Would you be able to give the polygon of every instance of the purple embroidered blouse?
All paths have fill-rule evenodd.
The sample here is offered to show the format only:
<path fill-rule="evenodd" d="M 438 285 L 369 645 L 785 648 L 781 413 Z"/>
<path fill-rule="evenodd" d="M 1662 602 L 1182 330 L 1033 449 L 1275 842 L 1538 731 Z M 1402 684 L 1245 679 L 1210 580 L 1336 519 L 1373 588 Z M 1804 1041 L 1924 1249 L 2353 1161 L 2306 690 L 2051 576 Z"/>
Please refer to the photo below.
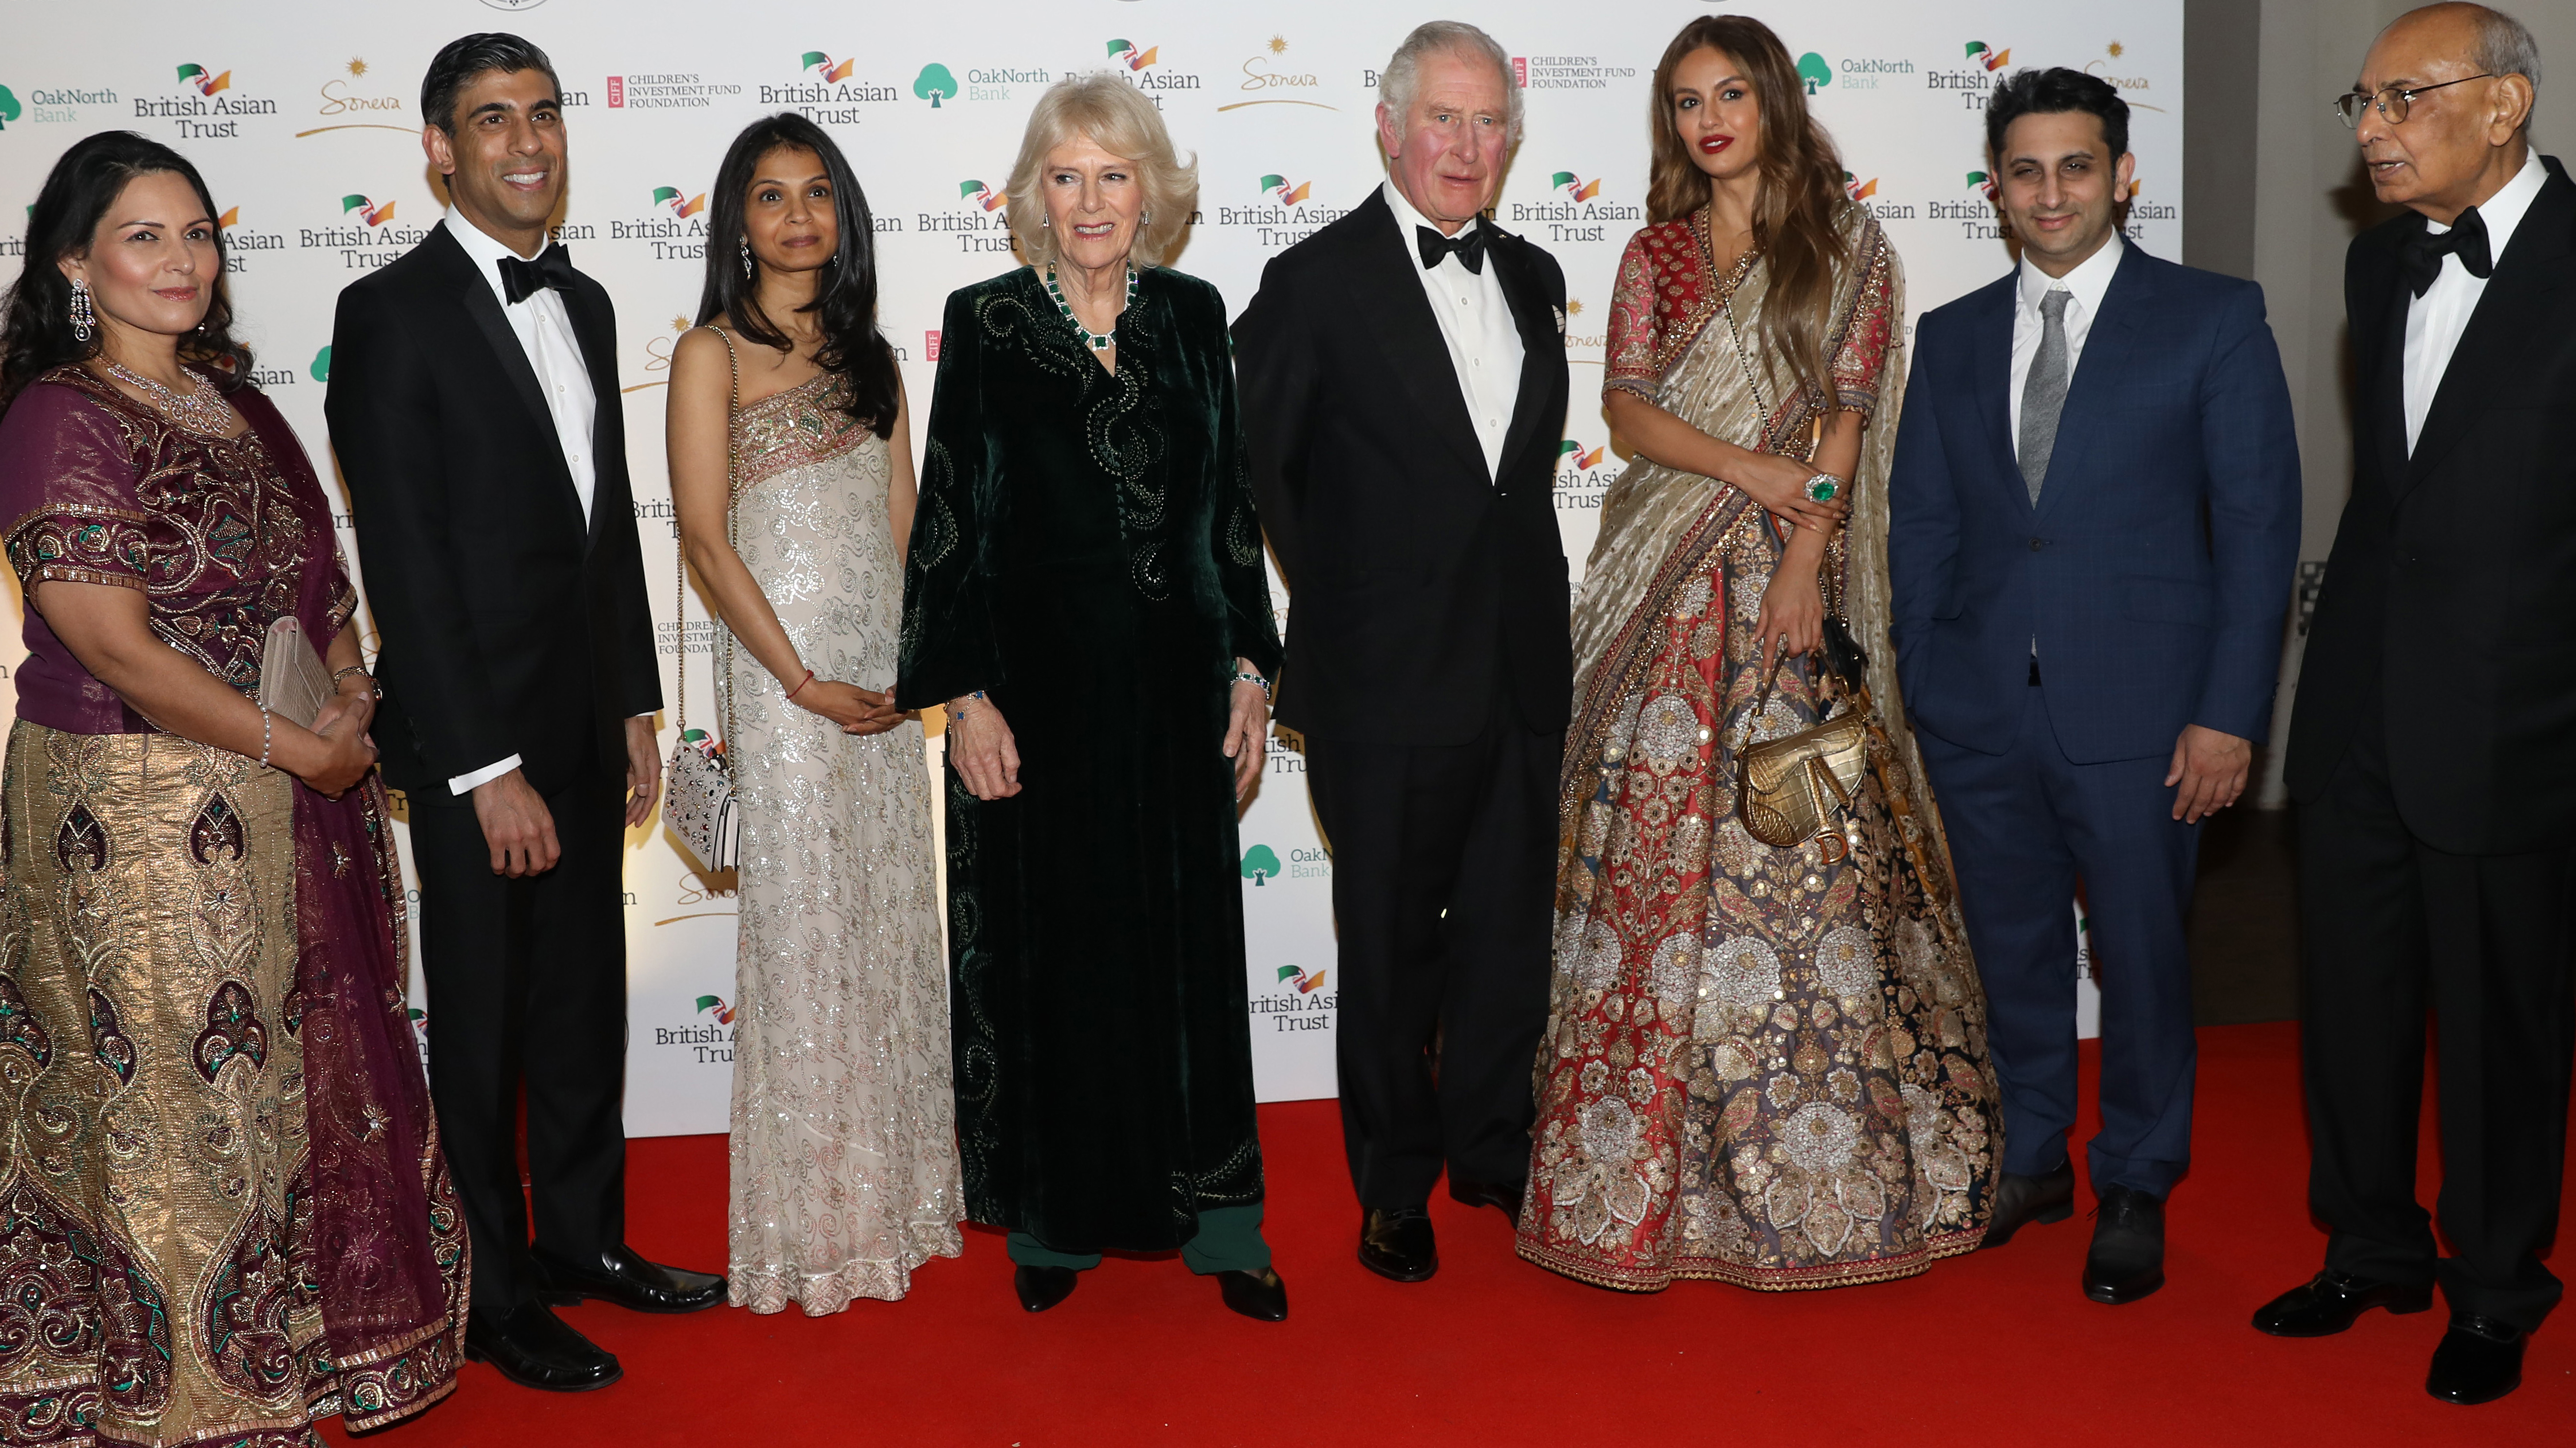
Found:
<path fill-rule="evenodd" d="M 62 579 L 144 591 L 154 634 L 247 696 L 256 696 L 268 626 L 291 611 L 322 650 L 354 615 L 357 599 L 331 527 L 331 509 L 300 444 L 273 405 L 253 387 L 229 394 L 250 430 L 231 440 L 182 429 L 78 365 L 64 365 L 36 378 L 0 417 L 0 538 L 26 597 L 24 641 L 30 652 L 16 679 L 18 717 L 62 731 L 89 734 L 150 732 L 153 727 L 85 669 L 50 629 L 34 601 L 37 584 Z"/>

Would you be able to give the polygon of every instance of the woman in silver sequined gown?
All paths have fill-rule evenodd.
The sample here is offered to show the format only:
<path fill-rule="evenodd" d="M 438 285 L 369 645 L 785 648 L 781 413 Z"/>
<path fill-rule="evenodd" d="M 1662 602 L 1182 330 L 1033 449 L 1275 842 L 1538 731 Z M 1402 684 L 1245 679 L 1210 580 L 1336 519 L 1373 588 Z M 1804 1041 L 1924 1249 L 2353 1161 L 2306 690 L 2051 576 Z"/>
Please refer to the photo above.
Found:
<path fill-rule="evenodd" d="M 809 1316 L 839 1311 L 853 1298 L 899 1299 L 925 1260 L 960 1254 L 960 1198 L 930 788 L 921 724 L 891 710 L 902 593 L 902 544 L 914 494 L 899 379 L 875 327 L 865 202 L 828 139 L 792 115 L 758 122 L 736 142 L 720 176 L 704 322 L 675 349 L 669 420 L 674 494 L 689 559 L 732 636 L 718 652 L 730 708 L 720 715 L 742 821 L 729 1213 L 731 1301 L 767 1314 L 796 1301 Z M 841 307 L 851 275 L 868 280 L 865 308 Z"/>

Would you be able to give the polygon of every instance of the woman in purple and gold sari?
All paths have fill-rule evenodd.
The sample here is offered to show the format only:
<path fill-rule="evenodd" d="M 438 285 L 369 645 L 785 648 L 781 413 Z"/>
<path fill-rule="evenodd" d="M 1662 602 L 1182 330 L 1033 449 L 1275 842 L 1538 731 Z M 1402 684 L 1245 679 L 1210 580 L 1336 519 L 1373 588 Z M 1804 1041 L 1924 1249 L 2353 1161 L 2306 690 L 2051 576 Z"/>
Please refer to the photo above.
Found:
<path fill-rule="evenodd" d="M 1562 784 L 1552 1017 L 1536 1066 L 1539 1113 L 1519 1251 L 1547 1268 L 1607 1287 L 1654 1291 L 1676 1278 L 1713 1278 L 1763 1290 L 1834 1286 L 1910 1275 L 1979 1243 L 2000 1140 L 1978 982 L 1951 897 L 1946 852 L 1903 722 L 1887 637 L 1884 493 L 1902 383 L 1903 303 L 1897 261 L 1876 219 L 1847 196 L 1834 146 L 1809 118 L 1793 61 L 1767 26 L 1741 17 L 1706 17 L 1677 35 L 1655 73 L 1653 220 L 1627 247 L 1609 322 L 1606 410 L 1637 456 L 1609 492 L 1573 619 L 1577 681 Z M 1883 722 L 1837 837 L 1776 849 L 1751 837 L 1735 812 L 1738 749 L 1805 729 L 1851 705 L 1831 674 L 1811 661 L 1823 638 L 1830 594 L 1869 661 L 1865 682 Z"/>
<path fill-rule="evenodd" d="M 452 1390 L 466 1313 L 467 1239 L 439 1147 L 402 987 L 404 899 L 367 727 L 374 707 L 327 500 L 295 436 L 248 379 L 249 355 L 231 341 L 219 225 L 199 174 L 167 147 L 123 131 L 87 137 L 59 161 L 31 211 L 24 269 L 0 323 L 0 530 L 28 604 L 14 726 L 0 783 L 0 1391 L 10 1443 L 306 1445 L 324 1414 L 363 1429 L 410 1416 Z M 309 730 L 258 703 L 269 626 L 287 616 L 322 650 L 337 687 Z"/>

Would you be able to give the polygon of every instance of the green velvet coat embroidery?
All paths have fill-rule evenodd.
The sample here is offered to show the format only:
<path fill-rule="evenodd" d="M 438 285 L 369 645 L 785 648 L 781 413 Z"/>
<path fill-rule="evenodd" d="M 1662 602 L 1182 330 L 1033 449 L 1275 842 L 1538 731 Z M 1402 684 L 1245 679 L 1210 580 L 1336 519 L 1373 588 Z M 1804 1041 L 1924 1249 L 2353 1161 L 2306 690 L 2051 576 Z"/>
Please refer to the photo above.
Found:
<path fill-rule="evenodd" d="M 1115 376 L 1079 345 L 1032 271 L 1020 269 L 950 296 L 906 576 L 898 702 L 914 709 L 983 688 L 1011 726 L 1020 758 L 1020 795 L 978 802 L 951 771 L 946 798 L 953 1051 L 967 1214 L 976 1221 L 1027 1231 L 1058 1251 L 1174 1249 L 1194 1236 L 1200 1210 L 1260 1201 L 1263 1190 L 1250 1061 L 1235 802 L 1222 743 L 1236 656 L 1274 674 L 1280 655 L 1241 440 L 1223 299 L 1204 281 L 1150 269 L 1118 326 Z"/>

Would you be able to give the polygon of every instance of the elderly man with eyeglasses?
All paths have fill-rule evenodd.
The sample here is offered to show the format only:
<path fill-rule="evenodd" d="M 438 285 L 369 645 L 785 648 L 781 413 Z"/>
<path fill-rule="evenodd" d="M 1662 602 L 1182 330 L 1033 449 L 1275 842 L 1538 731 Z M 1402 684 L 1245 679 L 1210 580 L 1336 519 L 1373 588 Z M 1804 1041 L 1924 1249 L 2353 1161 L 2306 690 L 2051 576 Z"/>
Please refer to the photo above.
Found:
<path fill-rule="evenodd" d="M 2438 1283 L 2452 1315 L 2427 1377 L 2431 1395 L 2463 1405 L 2498 1399 L 2518 1386 L 2524 1345 L 2563 1291 L 2541 1259 L 2559 1217 L 2576 1007 L 2576 839 L 2576 466 L 2576 184 L 2528 141 L 2541 64 L 2529 30 L 2485 6 L 2443 3 L 2408 12 L 2380 33 L 2339 113 L 2353 130 L 2377 196 L 2408 211 L 2353 241 L 2345 285 L 2355 363 L 2354 478 L 2312 627 L 2291 731 L 2286 778 L 2300 809 L 2305 1085 L 2314 1143 L 2309 1203 L 2330 1232 L 2323 1272 L 2258 1311 L 2253 1326 L 2278 1337 L 2340 1333 L 2364 1310 L 2425 1311 Z M 2414 1195 L 2427 1014 L 2437 1023 L 2443 1179 L 2438 1215 L 2453 1255 L 2438 1259 L 2431 1220 Z"/>

